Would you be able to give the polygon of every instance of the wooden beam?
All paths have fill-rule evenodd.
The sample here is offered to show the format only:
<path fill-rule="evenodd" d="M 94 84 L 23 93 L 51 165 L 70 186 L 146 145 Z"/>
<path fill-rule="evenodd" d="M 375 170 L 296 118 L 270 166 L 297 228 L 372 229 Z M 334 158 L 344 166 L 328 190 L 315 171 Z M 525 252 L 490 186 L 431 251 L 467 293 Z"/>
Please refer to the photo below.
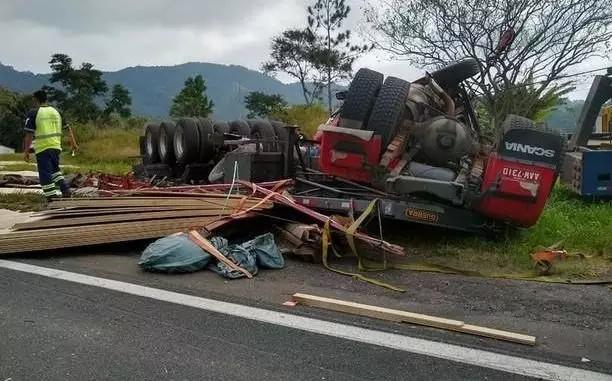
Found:
<path fill-rule="evenodd" d="M 242 272 L 247 278 L 251 279 L 253 276 L 249 271 L 239 266 L 233 262 L 214 247 L 207 239 L 200 235 L 197 231 L 194 230 L 189 232 L 189 238 L 196 244 L 204 250 L 213 256 L 218 260 L 223 263 L 232 270 Z"/>
<path fill-rule="evenodd" d="M 85 232 L 110 233 L 115 233 L 127 228 L 134 228 L 157 225 L 172 226 L 173 223 L 189 222 L 193 222 L 195 227 L 201 226 L 200 221 L 211 222 L 218 219 L 218 217 L 193 217 L 189 218 L 168 219 L 147 221 L 100 224 L 48 229 L 40 229 L 25 231 L 18 231 L 2 234 L 0 234 L 0 247 L 4 244 L 6 240 L 14 240 L 18 238 L 26 239 L 36 237 L 51 237 L 62 234 L 73 235 L 81 234 Z"/>
<path fill-rule="evenodd" d="M 370 317 L 390 321 L 416 324 L 471 334 L 528 345 L 536 345 L 536 337 L 523 334 L 466 324 L 462 321 L 448 319 L 404 311 L 357 303 L 305 294 L 297 293 L 293 295 L 293 300 L 304 305 L 362 316 Z"/>
<path fill-rule="evenodd" d="M 19 233 L 9 233 L 0 235 L 0 254 L 13 253 L 82 246 L 162 237 L 178 232 L 192 230 L 197 227 L 205 228 L 219 218 L 213 217 L 202 217 L 198 218 L 180 218 L 171 220 L 143 221 L 136 223 L 121 223 L 97 225 L 91 225 L 86 227 L 77 227 L 58 229 L 47 229 L 47 233 L 54 232 L 46 235 L 21 235 L 14 237 Z M 35 231 L 27 231 L 30 233 Z"/>
<path fill-rule="evenodd" d="M 70 199 L 54 201 L 49 204 L 50 208 L 78 207 L 85 208 L 131 207 L 150 206 L 213 206 L 216 208 L 233 208 L 239 205 L 243 205 L 243 209 L 258 203 L 261 199 L 248 199 L 244 202 L 240 199 L 231 199 L 227 201 L 223 199 L 185 198 L 159 198 L 142 199 L 136 198 L 120 199 L 108 198 L 108 201 L 104 198 L 93 200 L 88 200 Z M 266 202 L 258 207 L 265 209 L 272 208 L 273 202 Z"/>
<path fill-rule="evenodd" d="M 25 230 L 44 229 L 72 226 L 79 226 L 117 222 L 169 219 L 188 217 L 225 216 L 232 214 L 232 210 L 185 210 L 177 211 L 174 210 L 170 211 L 128 213 L 105 215 L 65 218 L 59 219 L 47 219 L 15 224 L 12 230 L 21 231 Z"/>

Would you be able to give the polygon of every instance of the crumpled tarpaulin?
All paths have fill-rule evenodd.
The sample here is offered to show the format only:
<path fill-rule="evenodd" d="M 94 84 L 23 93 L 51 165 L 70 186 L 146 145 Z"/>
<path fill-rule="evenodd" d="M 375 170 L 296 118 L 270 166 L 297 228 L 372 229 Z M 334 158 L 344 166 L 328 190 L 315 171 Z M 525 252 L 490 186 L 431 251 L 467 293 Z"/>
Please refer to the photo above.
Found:
<path fill-rule="evenodd" d="M 211 256 L 190 240 L 187 234 L 181 233 L 159 239 L 149 245 L 143 252 L 137 264 L 145 270 L 157 272 L 176 273 L 194 272 L 203 269 L 209 263 Z"/>
<path fill-rule="evenodd" d="M 244 273 L 231 269 L 222 262 L 212 262 L 213 257 L 192 241 L 187 234 L 182 233 L 159 239 L 148 246 L 144 251 L 138 263 L 145 270 L 172 273 L 199 271 L 207 266 L 211 270 L 227 278 L 232 279 L 244 277 Z M 284 267 L 284 259 L 274 240 L 274 236 L 269 232 L 241 244 L 230 245 L 227 239 L 219 236 L 213 237 L 209 240 L 216 249 L 240 267 L 244 268 L 253 275 L 257 273 L 259 268 L 270 269 L 280 269 Z"/>
<path fill-rule="evenodd" d="M 238 245 L 229 245 L 227 239 L 218 236 L 210 239 L 210 242 L 224 255 L 239 266 L 245 269 L 253 275 L 257 274 L 259 268 L 270 269 L 280 269 L 284 267 L 284 259 L 279 249 L 274 240 L 274 236 L 270 233 L 266 233 L 251 240 Z M 239 271 L 232 270 L 222 262 L 208 264 L 208 268 L 225 277 L 231 279 L 242 278 L 246 275 Z"/>

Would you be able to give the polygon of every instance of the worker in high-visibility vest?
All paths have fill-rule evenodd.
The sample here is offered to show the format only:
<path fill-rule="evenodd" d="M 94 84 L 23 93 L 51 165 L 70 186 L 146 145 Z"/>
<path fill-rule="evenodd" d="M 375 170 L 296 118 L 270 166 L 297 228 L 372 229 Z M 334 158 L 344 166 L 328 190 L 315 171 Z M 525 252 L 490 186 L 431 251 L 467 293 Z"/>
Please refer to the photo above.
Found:
<path fill-rule="evenodd" d="M 63 123 L 60 113 L 53 107 L 48 104 L 47 94 L 44 90 L 40 90 L 33 93 L 34 104 L 35 108 L 28 113 L 25 124 L 24 155 L 24 161 L 30 162 L 30 148 L 34 139 L 34 149 L 39 175 L 39 179 L 43 192 L 44 196 L 48 199 L 70 196 L 70 190 L 65 181 L 59 166 L 61 149 L 61 143 Z M 71 144 L 76 148 L 76 143 L 72 134 L 70 132 Z"/>

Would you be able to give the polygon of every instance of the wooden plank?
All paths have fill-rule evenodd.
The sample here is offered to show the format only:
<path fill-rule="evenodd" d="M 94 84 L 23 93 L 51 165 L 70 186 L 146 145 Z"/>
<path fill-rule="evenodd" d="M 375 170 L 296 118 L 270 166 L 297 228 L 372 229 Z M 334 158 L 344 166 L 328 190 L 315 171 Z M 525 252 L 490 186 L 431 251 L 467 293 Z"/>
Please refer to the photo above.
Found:
<path fill-rule="evenodd" d="M 141 226 L 168 225 L 170 226 L 174 223 L 178 223 L 188 221 L 193 221 L 195 226 L 201 226 L 198 222 L 202 220 L 219 219 L 216 217 L 193 217 L 189 218 L 181 218 L 131 222 L 126 222 L 90 225 L 67 227 L 48 229 L 40 229 L 25 231 L 18 231 L 2 234 L 0 234 L 0 246 L 4 245 L 7 240 L 14 240 L 18 238 L 26 239 L 36 237 L 51 237 L 62 234 L 73 235 L 81 234 L 87 232 L 112 233 L 119 231 L 123 229 Z"/>
<path fill-rule="evenodd" d="M 186 198 L 179 199 L 169 198 L 155 198 L 151 200 L 132 199 L 118 200 L 111 199 L 103 201 L 96 200 L 86 201 L 82 201 L 75 199 L 69 199 L 61 201 L 53 201 L 48 207 L 53 208 L 76 207 L 87 208 L 130 207 L 151 206 L 214 206 L 218 208 L 231 208 L 242 204 L 245 208 L 256 204 L 260 201 L 256 199 L 247 199 L 244 203 L 240 200 L 233 199 L 228 201 L 221 199 L 212 200 L 208 199 Z M 266 202 L 259 206 L 262 208 L 268 209 L 273 207 L 273 202 Z"/>
<path fill-rule="evenodd" d="M 196 227 L 205 227 L 216 220 L 216 218 L 186 218 L 184 219 L 176 219 L 171 222 L 157 223 L 151 223 L 146 221 L 137 224 L 133 223 L 98 225 L 104 229 L 85 231 L 79 231 L 79 227 L 72 228 L 73 232 L 63 231 L 52 236 L 17 237 L 10 239 L 5 237 L 0 245 L 0 254 L 34 251 L 91 245 L 161 237 L 178 232 L 192 230 Z M 115 229 L 107 229 L 111 225 L 115 225 Z"/>
<path fill-rule="evenodd" d="M 362 316 L 375 318 L 397 322 L 402 322 L 416 324 L 455 331 L 502 340 L 529 345 L 535 345 L 537 339 L 533 336 L 479 326 L 466 324 L 462 321 L 448 319 L 427 315 L 369 305 L 328 298 L 305 294 L 297 293 L 293 295 L 293 300 L 305 305 Z"/>
<path fill-rule="evenodd" d="M 219 251 L 205 238 L 200 235 L 197 231 L 194 230 L 189 232 L 189 238 L 196 244 L 204 250 L 215 257 L 218 260 L 223 263 L 232 270 L 242 272 L 247 278 L 251 279 L 253 276 L 249 271 L 239 266 L 233 262 Z"/>
<path fill-rule="evenodd" d="M 222 212 L 221 210 L 200 210 L 172 211 L 124 213 L 118 214 L 91 216 L 56 219 L 49 219 L 20 223 L 14 225 L 12 230 L 21 231 L 26 230 L 56 228 L 58 227 L 77 226 L 117 222 L 165 219 L 172 218 L 210 216 L 226 216 L 233 213 L 229 209 Z"/>
<path fill-rule="evenodd" d="M 31 215 L 34 217 L 45 217 L 51 219 L 72 218 L 80 216 L 103 215 L 107 215 L 120 213 L 149 212 L 169 211 L 176 210 L 180 211 L 187 210 L 214 210 L 217 208 L 211 209 L 204 209 L 197 207 L 147 207 L 131 208 L 100 208 L 86 209 L 52 210 L 38 213 Z"/>

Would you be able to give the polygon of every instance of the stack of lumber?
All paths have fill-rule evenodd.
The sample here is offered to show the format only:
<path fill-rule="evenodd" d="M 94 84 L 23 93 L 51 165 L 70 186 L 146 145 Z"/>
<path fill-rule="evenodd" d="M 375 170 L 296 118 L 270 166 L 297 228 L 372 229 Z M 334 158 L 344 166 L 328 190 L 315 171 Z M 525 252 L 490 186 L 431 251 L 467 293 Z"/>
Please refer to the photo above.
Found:
<path fill-rule="evenodd" d="M 218 226 L 221 221 L 237 216 L 245 216 L 245 211 L 258 211 L 271 208 L 273 204 L 262 199 L 237 195 L 228 197 L 217 193 L 203 193 L 195 195 L 183 195 L 179 194 L 139 197 L 112 197 L 69 199 L 63 199 L 50 203 L 49 209 L 36 215 L 31 221 L 15 224 L 11 232 L 0 234 L 0 254 L 35 251 L 155 238 L 166 236 L 174 233 L 196 229 L 205 229 L 210 226 Z"/>

